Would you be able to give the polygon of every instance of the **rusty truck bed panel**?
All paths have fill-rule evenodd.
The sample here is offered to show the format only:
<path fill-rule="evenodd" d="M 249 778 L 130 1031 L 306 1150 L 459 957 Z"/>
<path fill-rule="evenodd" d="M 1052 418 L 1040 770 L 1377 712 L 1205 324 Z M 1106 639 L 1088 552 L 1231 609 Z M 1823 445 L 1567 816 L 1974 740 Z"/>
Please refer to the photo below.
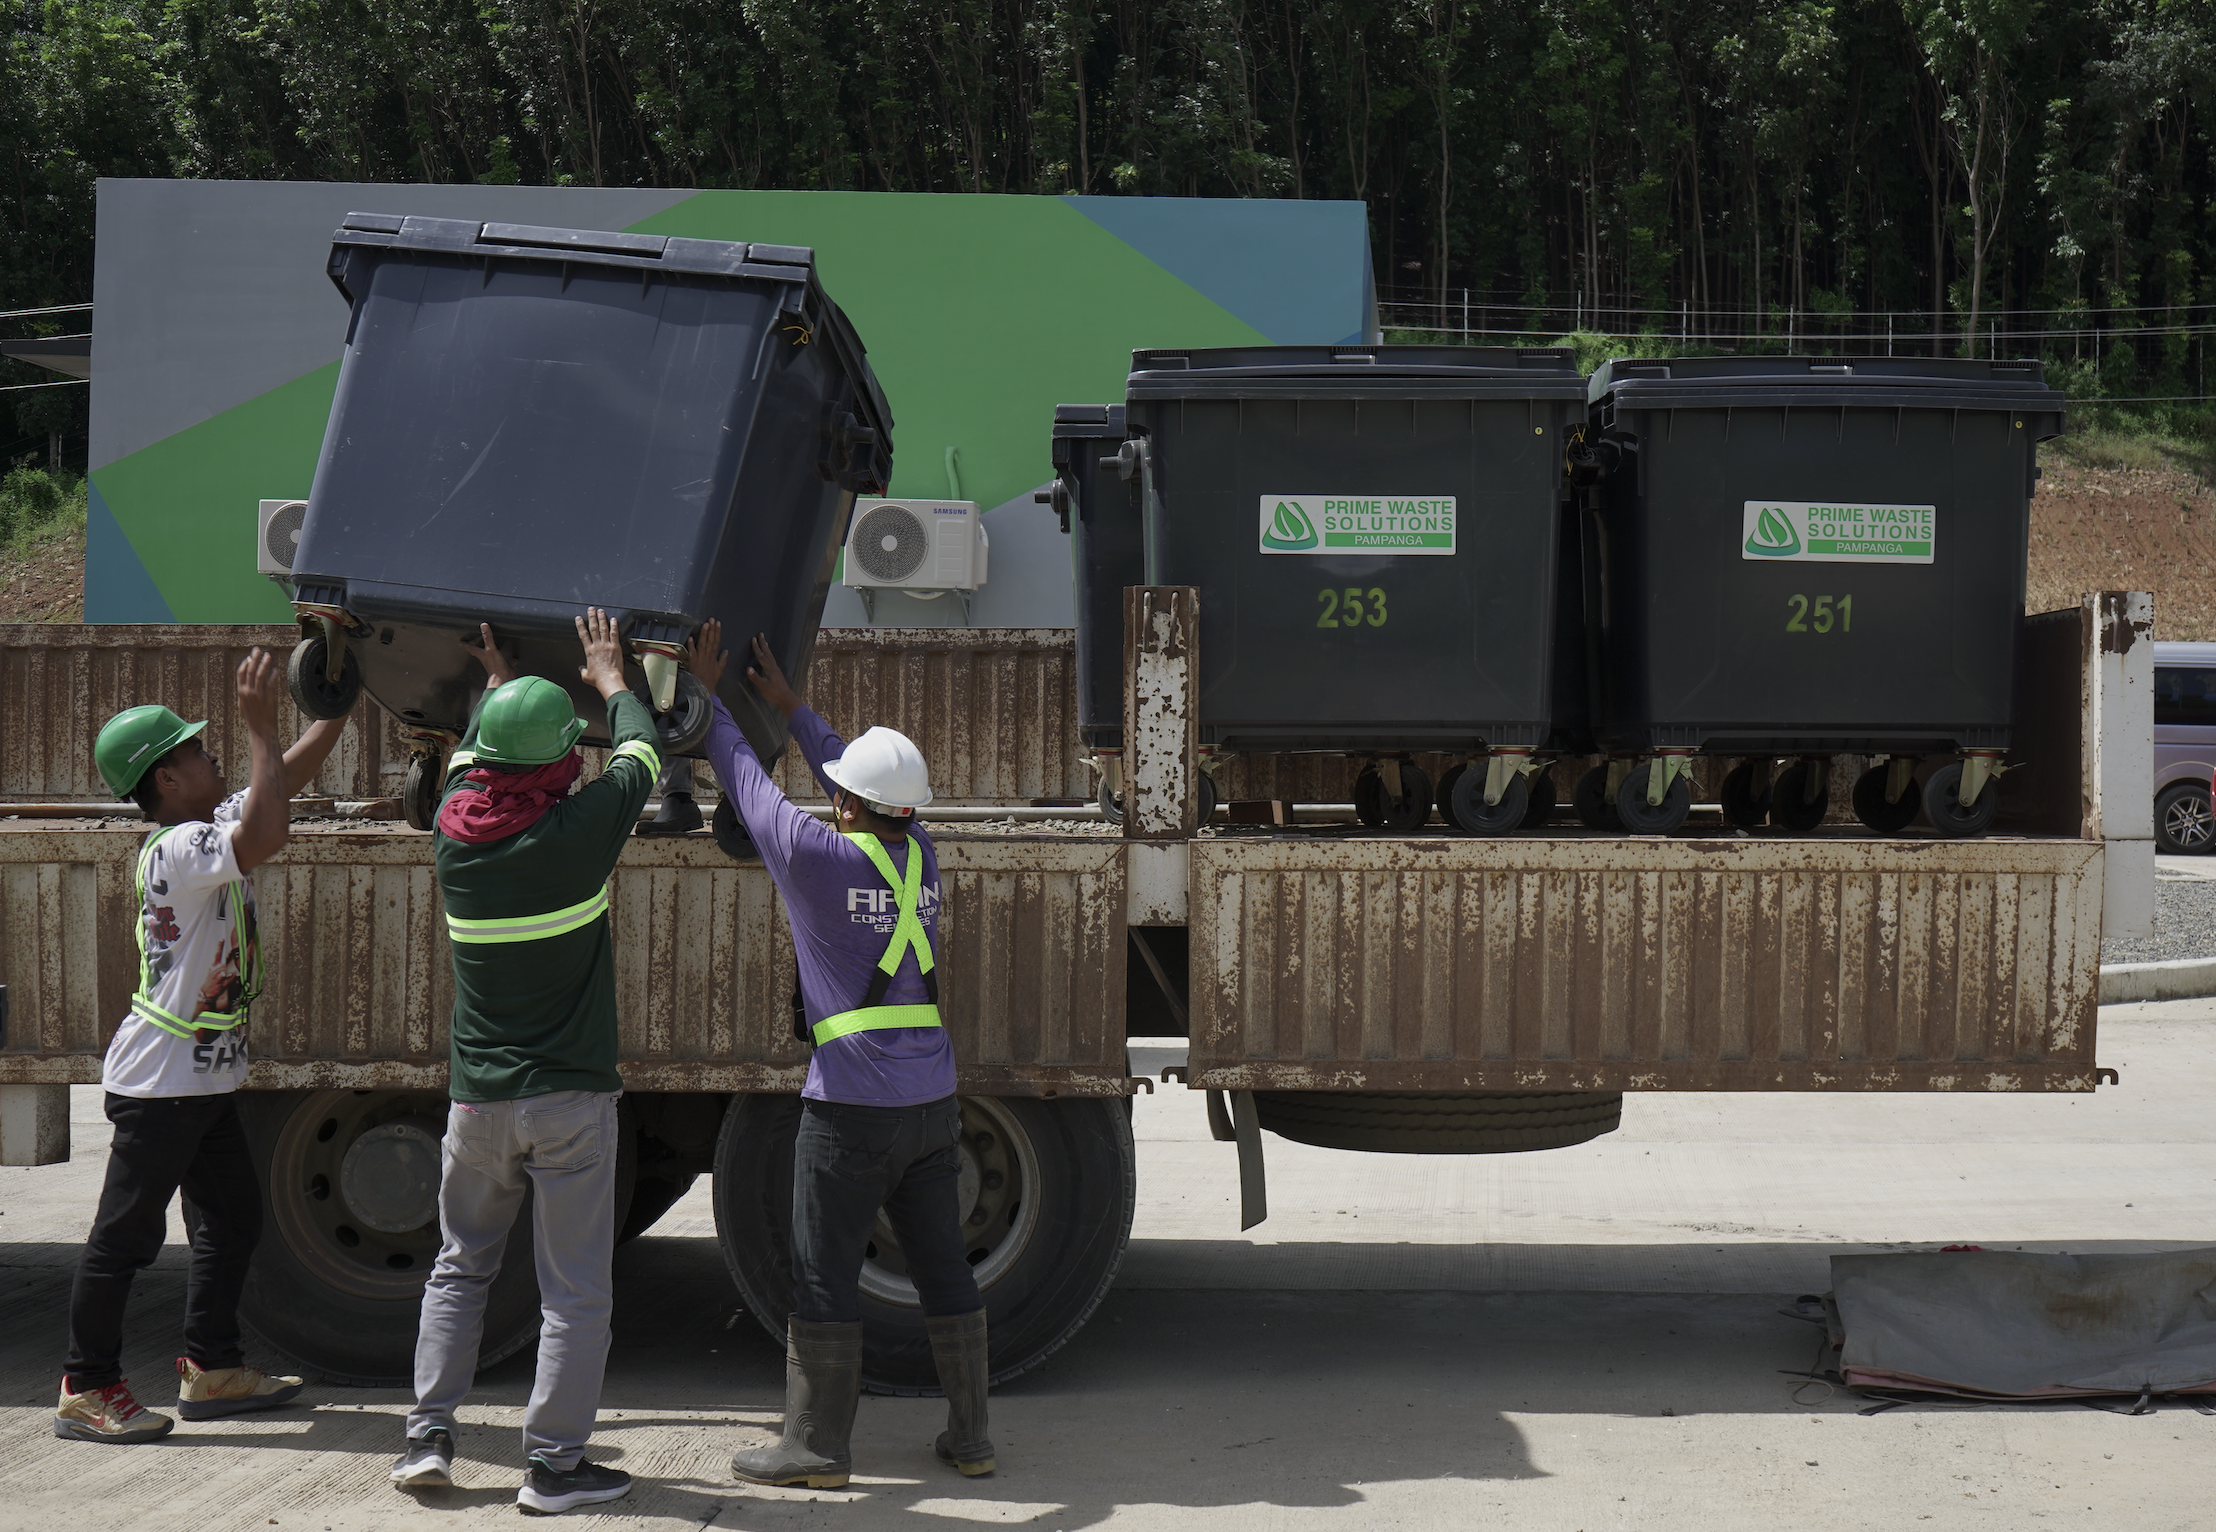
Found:
<path fill-rule="evenodd" d="M 1070 629 L 825 629 L 820 636 L 806 687 L 810 704 L 848 734 L 877 722 L 908 731 L 924 750 L 939 803 L 952 805 L 1091 798 L 1093 789 L 1077 743 Z M 0 803 L 108 801 L 94 766 L 91 745 L 101 722 L 126 705 L 159 701 L 189 718 L 210 720 L 207 739 L 234 782 L 246 780 L 247 738 L 237 714 L 231 673 L 253 644 L 286 654 L 299 635 L 290 625 L 124 625 L 0 624 L 0 715 L 11 722 L 0 734 Z M 356 801 L 398 796 L 412 749 L 393 718 L 365 696 L 345 737 L 308 792 Z M 796 752 L 787 752 L 778 781 L 796 800 L 822 797 Z M 713 793 L 712 778 L 701 773 L 702 792 Z"/>
<path fill-rule="evenodd" d="M 428 836 L 403 830 L 298 828 L 285 853 L 254 875 L 271 976 L 252 1023 L 255 1086 L 444 1087 L 452 976 Z M 941 938 L 942 993 L 964 1089 L 980 1094 L 1119 1095 L 1124 1088 L 1125 861 L 1118 840 L 939 837 L 947 910 Z M 736 865 L 705 838 L 632 842 L 612 882 L 623 1075 L 632 1090 L 795 1091 L 804 1080 L 807 1050 L 790 1035 L 795 966 L 781 903 L 760 864 Z M 136 986 L 132 865 L 142 830 L 40 821 L 0 825 L 0 981 L 10 984 L 12 1019 L 0 1060 L 0 1082 L 97 1080 L 102 1051 Z"/>
<path fill-rule="evenodd" d="M 2103 847 L 2092 841 L 1658 840 L 1306 840 L 1288 837 L 1202 840 L 1191 843 L 1191 1085 L 1223 1089 L 1395 1090 L 1566 1089 L 2092 1090 Z"/>

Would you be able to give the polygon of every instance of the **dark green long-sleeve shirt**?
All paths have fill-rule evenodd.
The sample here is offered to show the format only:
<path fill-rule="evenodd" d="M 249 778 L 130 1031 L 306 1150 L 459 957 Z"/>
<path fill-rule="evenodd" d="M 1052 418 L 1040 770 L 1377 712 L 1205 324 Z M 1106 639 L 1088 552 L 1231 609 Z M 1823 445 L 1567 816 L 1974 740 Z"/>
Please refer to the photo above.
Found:
<path fill-rule="evenodd" d="M 456 993 L 451 1024 L 450 1098 L 470 1102 L 513 1100 L 559 1090 L 619 1091 L 613 946 L 609 918 L 605 912 L 554 935 L 521 940 L 451 942 Z M 660 770 L 651 715 L 639 699 L 626 691 L 610 702 L 610 733 L 617 750 L 601 775 L 518 834 L 480 845 L 435 834 L 436 874 L 450 922 L 523 922 L 587 905 L 603 892 Z M 477 730 L 475 717 L 448 770 L 441 801 L 461 788 L 474 752 Z"/>

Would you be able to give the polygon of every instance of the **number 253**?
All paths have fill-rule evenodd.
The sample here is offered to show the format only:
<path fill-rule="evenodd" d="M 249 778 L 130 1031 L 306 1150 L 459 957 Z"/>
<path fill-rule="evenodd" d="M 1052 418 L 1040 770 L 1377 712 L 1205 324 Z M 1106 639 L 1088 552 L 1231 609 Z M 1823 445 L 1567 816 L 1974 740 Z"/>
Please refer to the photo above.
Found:
<path fill-rule="evenodd" d="M 1325 589 L 1318 592 L 1318 599 L 1324 607 L 1315 626 L 1322 629 L 1351 629 L 1363 626 L 1382 627 L 1388 622 L 1387 594 L 1380 588 L 1347 587 L 1343 589 Z"/>

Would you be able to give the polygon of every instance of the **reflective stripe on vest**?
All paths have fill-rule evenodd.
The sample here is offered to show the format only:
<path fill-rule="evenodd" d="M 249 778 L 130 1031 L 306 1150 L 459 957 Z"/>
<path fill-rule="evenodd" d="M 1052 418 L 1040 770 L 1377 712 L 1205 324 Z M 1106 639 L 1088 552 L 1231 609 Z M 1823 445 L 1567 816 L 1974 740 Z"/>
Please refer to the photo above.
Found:
<path fill-rule="evenodd" d="M 141 909 L 136 935 L 141 959 L 139 988 L 129 1001 L 132 1012 L 155 1027 L 180 1038 L 191 1039 L 197 1030 L 228 1031 L 246 1022 L 252 1001 L 260 994 L 262 974 L 258 941 L 253 949 L 250 972 L 242 975 L 243 994 L 238 1009 L 232 1012 L 201 1012 L 189 1021 L 157 1005 L 152 997 L 153 982 L 146 951 L 146 876 L 153 851 L 174 826 L 166 826 L 152 834 L 141 849 L 136 866 L 136 890 Z M 245 928 L 243 878 L 230 884 L 235 931 L 243 949 Z"/>
<path fill-rule="evenodd" d="M 882 842 L 875 835 L 841 832 L 862 849 L 896 894 L 897 912 L 895 928 L 860 1007 L 824 1018 L 811 1029 L 816 1046 L 859 1031 L 898 1028 L 941 1027 L 937 1004 L 934 958 L 929 937 L 919 918 L 923 847 L 911 838 L 905 875 L 896 871 Z M 913 949 L 932 999 L 929 1003 L 886 1006 L 878 1003 L 907 952 Z"/>
<path fill-rule="evenodd" d="M 586 900 L 566 908 L 541 914 L 493 919 L 466 919 L 449 914 L 446 918 L 450 939 L 456 942 L 479 944 L 524 942 L 560 936 L 581 928 L 604 915 L 608 908 L 608 891 L 603 887 Z"/>
<path fill-rule="evenodd" d="M 659 777 L 662 767 L 659 752 L 651 743 L 643 740 L 631 740 L 615 747 L 610 756 L 609 765 L 613 765 L 616 760 L 625 756 L 633 756 L 646 764 L 652 774 Z"/>

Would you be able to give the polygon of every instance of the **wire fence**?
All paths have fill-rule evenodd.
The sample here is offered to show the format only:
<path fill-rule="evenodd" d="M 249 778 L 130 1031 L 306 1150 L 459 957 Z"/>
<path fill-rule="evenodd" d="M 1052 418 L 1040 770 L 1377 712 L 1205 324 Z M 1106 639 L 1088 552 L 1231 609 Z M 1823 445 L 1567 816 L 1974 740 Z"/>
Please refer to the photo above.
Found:
<path fill-rule="evenodd" d="M 1379 322 L 1383 329 L 1447 336 L 1471 344 L 1535 344 L 1573 334 L 1603 334 L 1636 344 L 1640 350 L 1799 352 L 1846 355 L 2037 357 L 2092 369 L 2113 385 L 2142 384 L 2130 397 L 2104 389 L 2106 403 L 2199 401 L 2207 395 L 2206 352 L 2216 332 L 2216 305 L 2125 306 L 2078 304 L 2050 308 L 1981 310 L 1973 335 L 1966 314 L 1951 310 L 1834 311 L 1792 308 L 1761 310 L 1691 303 L 1639 306 L 1465 289 L 1385 289 L 1379 296 Z M 2192 388 L 2192 394 L 2143 392 L 2144 383 L 2158 381 Z"/>

